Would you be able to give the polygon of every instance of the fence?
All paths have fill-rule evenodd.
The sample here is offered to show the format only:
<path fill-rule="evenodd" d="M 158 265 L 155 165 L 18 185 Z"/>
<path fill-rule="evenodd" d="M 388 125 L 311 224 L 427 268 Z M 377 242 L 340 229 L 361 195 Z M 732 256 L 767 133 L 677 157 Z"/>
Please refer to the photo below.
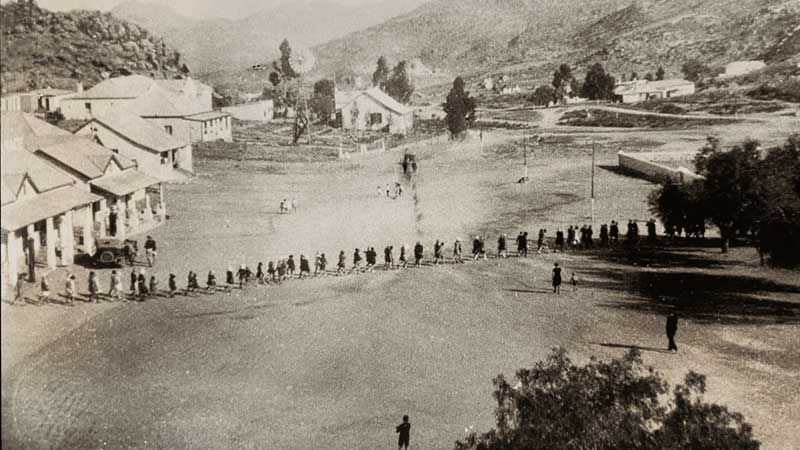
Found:
<path fill-rule="evenodd" d="M 636 156 L 619 151 L 618 155 L 619 163 L 619 167 L 624 170 L 637 175 L 645 179 L 656 183 L 671 182 L 682 183 L 704 178 L 683 167 L 674 168 L 661 164 L 655 161 L 666 161 L 686 158 L 689 154 L 685 152 L 658 152 L 638 154 Z"/>

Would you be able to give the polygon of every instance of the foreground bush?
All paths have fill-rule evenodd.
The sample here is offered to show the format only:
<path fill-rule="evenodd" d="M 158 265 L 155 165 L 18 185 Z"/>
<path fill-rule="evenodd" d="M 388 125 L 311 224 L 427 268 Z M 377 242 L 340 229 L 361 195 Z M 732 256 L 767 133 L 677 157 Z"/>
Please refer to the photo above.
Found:
<path fill-rule="evenodd" d="M 705 376 L 692 372 L 686 375 L 684 384 L 676 386 L 669 401 L 662 404 L 661 400 L 668 391 L 668 385 L 659 373 L 643 366 L 639 352 L 633 349 L 622 358 L 604 362 L 593 359 L 585 366 L 576 366 L 562 349 L 558 349 L 529 369 L 520 369 L 516 375 L 517 383 L 513 386 L 501 375 L 494 379 L 497 427 L 481 435 L 473 434 L 455 444 L 455 450 L 634 450 L 643 449 L 690 450 L 753 450 L 761 448 L 759 442 L 752 438 L 752 430 L 740 414 L 729 411 L 725 406 L 704 402 L 702 396 L 705 391 Z"/>

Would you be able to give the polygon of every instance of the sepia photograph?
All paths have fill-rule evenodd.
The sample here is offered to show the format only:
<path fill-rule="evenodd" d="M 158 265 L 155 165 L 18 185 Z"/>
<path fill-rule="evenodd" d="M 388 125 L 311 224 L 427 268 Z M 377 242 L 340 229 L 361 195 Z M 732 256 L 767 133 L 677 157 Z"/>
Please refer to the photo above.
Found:
<path fill-rule="evenodd" d="M 2 299 L 0 306 L 2 449 L 17 450 L 800 450 L 800 0 L 0 0 L 0 151 Z"/>

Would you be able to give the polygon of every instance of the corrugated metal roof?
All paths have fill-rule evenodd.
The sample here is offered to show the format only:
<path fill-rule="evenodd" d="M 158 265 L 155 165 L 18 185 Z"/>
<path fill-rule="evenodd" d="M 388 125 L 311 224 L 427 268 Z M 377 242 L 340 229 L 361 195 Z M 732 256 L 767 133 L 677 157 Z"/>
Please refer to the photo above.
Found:
<path fill-rule="evenodd" d="M 377 87 L 373 87 L 365 91 L 365 94 L 371 97 L 389 109 L 399 114 L 404 115 L 413 112 L 412 109 L 402 104 L 387 94 Z"/>
<path fill-rule="evenodd" d="M 157 152 L 161 152 L 183 147 L 188 144 L 168 134 L 159 126 L 126 111 L 120 109 L 115 111 L 96 115 L 93 120 L 100 124 L 105 126 L 132 141 L 147 148 Z"/>
<path fill-rule="evenodd" d="M 63 186 L 75 184 L 73 179 L 67 175 L 26 150 L 22 149 L 12 148 L 5 146 L 0 146 L 0 172 L 3 177 L 14 175 L 22 175 L 27 174 L 35 188 L 40 193 L 54 189 Z"/>
<path fill-rule="evenodd" d="M 144 174 L 136 170 L 128 170 L 123 172 L 93 180 L 91 184 L 96 187 L 102 190 L 118 196 L 126 195 L 147 187 L 158 184 L 162 181 Z"/>
<path fill-rule="evenodd" d="M 76 208 L 87 205 L 102 199 L 100 196 L 86 192 L 73 186 L 67 186 L 4 206 L 0 209 L 2 229 L 8 231 L 15 231 L 30 224 L 36 223 L 49 217 L 53 217 Z"/>
<path fill-rule="evenodd" d="M 229 114 L 223 111 L 207 111 L 209 112 L 204 112 L 187 116 L 184 118 L 188 120 L 199 121 L 206 121 L 229 116 Z"/>
<path fill-rule="evenodd" d="M 69 138 L 55 137 L 36 138 L 37 151 L 55 160 L 90 179 L 98 178 L 104 175 L 109 163 L 116 161 L 122 169 L 134 167 L 135 163 L 131 160 L 121 155 L 117 154 L 86 137 L 76 136 L 70 136 Z"/>

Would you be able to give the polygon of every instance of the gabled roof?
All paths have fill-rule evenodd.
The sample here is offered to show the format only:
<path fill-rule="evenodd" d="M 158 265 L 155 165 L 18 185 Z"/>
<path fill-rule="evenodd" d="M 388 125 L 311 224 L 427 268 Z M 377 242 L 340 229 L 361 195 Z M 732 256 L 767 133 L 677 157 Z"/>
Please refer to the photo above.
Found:
<path fill-rule="evenodd" d="M 27 149 L 32 138 L 43 136 L 70 136 L 70 133 L 52 125 L 30 114 L 19 111 L 0 112 L 0 141 L 21 140 Z"/>
<path fill-rule="evenodd" d="M 14 202 L 16 199 L 16 195 L 17 189 L 11 186 L 10 180 L 7 180 L 6 177 L 0 177 L 0 205 L 4 206 L 5 205 Z"/>
<path fill-rule="evenodd" d="M 161 181 L 138 171 L 127 171 L 105 177 L 92 181 L 92 185 L 99 189 L 117 196 L 126 195 L 148 187 L 161 183 Z"/>
<path fill-rule="evenodd" d="M 180 117 L 196 113 L 198 108 L 195 101 L 174 94 L 158 87 L 154 88 L 136 99 L 126 106 L 127 111 L 141 117 Z"/>
<path fill-rule="evenodd" d="M 209 112 L 204 112 L 196 114 L 191 115 L 184 117 L 186 120 L 199 121 L 206 121 L 210 120 L 225 117 L 229 117 L 227 116 L 231 115 L 223 111 L 207 111 Z"/>
<path fill-rule="evenodd" d="M 105 113 L 96 115 L 91 122 L 83 127 L 90 126 L 92 122 L 96 122 L 114 131 L 130 141 L 156 152 L 162 152 L 184 147 L 186 143 L 168 134 L 161 127 L 138 116 L 122 110 L 116 110 Z"/>
<path fill-rule="evenodd" d="M 413 110 L 399 102 L 377 87 L 373 87 L 365 91 L 365 94 L 382 104 L 389 109 L 399 114 L 404 115 L 413 112 Z"/>
<path fill-rule="evenodd" d="M 55 190 L 49 191 L 40 195 L 4 206 L 0 212 L 2 225 L 2 229 L 8 231 L 14 231 L 30 224 L 38 222 L 47 218 L 53 217 L 76 208 L 90 204 L 103 199 L 100 196 L 86 192 L 74 186 L 67 186 Z"/>
<path fill-rule="evenodd" d="M 139 75 L 126 76 L 106 79 L 98 84 L 82 93 L 78 93 L 73 99 L 96 99 L 119 98 L 136 98 L 145 94 L 155 86 L 154 80 L 148 77 Z"/>
<path fill-rule="evenodd" d="M 6 146 L 0 146 L 0 173 L 9 185 L 9 188 L 18 189 L 21 179 L 27 175 L 37 192 L 42 193 L 63 186 L 75 184 L 73 179 L 25 149 L 14 148 Z M 17 180 L 10 184 L 8 180 Z"/>
<path fill-rule="evenodd" d="M 338 89 L 335 93 L 335 108 L 339 109 L 355 100 L 356 98 L 364 93 L 364 91 L 338 91 Z"/>
<path fill-rule="evenodd" d="M 131 160 L 108 149 L 98 144 L 88 137 L 72 136 L 68 138 L 55 139 L 51 137 L 37 139 L 37 154 L 42 154 L 68 167 L 89 179 L 102 177 L 110 164 L 116 163 L 122 169 L 135 167 L 135 163 Z"/>

